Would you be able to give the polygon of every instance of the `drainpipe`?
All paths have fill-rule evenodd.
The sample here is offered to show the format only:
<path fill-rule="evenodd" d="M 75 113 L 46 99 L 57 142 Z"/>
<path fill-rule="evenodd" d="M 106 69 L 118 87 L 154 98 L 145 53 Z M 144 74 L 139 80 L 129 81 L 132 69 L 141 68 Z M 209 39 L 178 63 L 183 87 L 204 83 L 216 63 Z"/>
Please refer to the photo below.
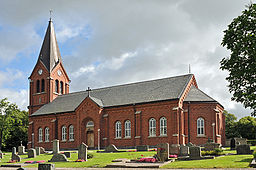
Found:
<path fill-rule="evenodd" d="M 188 144 L 190 141 L 190 102 L 188 102 Z"/>

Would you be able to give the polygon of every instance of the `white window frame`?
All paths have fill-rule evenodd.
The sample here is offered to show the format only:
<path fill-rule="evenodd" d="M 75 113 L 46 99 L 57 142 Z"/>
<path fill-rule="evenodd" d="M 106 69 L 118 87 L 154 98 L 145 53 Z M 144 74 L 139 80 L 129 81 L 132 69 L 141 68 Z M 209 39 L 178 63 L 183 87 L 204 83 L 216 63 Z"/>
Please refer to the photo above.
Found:
<path fill-rule="evenodd" d="M 43 130 L 44 129 L 40 128 L 38 130 L 38 142 L 43 142 Z"/>
<path fill-rule="evenodd" d="M 130 120 L 126 120 L 125 123 L 125 138 L 131 138 L 131 121 Z"/>
<path fill-rule="evenodd" d="M 161 117 L 163 118 L 160 118 L 160 136 L 167 136 L 167 119 L 165 117 Z"/>
<path fill-rule="evenodd" d="M 49 142 L 49 127 L 46 127 L 45 130 L 45 142 Z"/>
<path fill-rule="evenodd" d="M 67 127 L 66 126 L 62 126 L 62 141 L 66 141 L 67 139 Z"/>
<path fill-rule="evenodd" d="M 119 122 L 118 120 L 115 124 L 115 137 L 117 138 L 121 138 L 122 136 L 122 128 L 120 120 Z"/>
<path fill-rule="evenodd" d="M 74 127 L 75 126 L 71 125 L 69 127 L 69 141 L 74 141 Z"/>
<path fill-rule="evenodd" d="M 197 136 L 205 136 L 205 122 L 203 118 L 201 117 L 200 116 L 197 120 Z"/>
<path fill-rule="evenodd" d="M 156 136 L 156 119 L 152 118 L 149 120 L 149 136 L 152 137 Z"/>

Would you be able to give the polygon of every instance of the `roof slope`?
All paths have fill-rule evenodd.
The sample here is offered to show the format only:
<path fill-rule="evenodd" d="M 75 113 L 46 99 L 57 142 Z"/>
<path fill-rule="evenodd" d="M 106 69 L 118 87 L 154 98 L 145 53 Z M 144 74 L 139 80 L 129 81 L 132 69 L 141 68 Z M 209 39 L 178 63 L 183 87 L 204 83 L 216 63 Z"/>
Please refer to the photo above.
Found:
<path fill-rule="evenodd" d="M 183 91 L 186 86 L 193 76 L 192 74 L 185 75 L 179 76 L 160 79 L 141 82 L 128 84 L 109 87 L 103 88 L 95 89 L 90 92 L 90 98 L 97 104 L 102 107 L 107 107 L 134 104 L 165 100 L 178 99 L 180 95 Z M 52 102 L 41 107 L 39 110 L 31 115 L 39 115 L 55 113 L 74 111 L 85 98 L 86 98 L 88 94 L 85 90 L 80 92 L 72 93 L 59 96 Z"/>
<path fill-rule="evenodd" d="M 52 70 L 56 65 L 58 63 L 61 61 L 61 57 L 55 33 L 52 21 L 50 19 L 48 26 L 44 39 L 39 56 L 38 60 L 42 62 L 48 70 L 50 73 Z"/>
<path fill-rule="evenodd" d="M 197 101 L 198 103 L 198 101 L 203 102 L 218 102 L 203 92 L 199 89 L 192 85 L 189 92 L 184 101 L 188 101 L 193 102 Z"/>

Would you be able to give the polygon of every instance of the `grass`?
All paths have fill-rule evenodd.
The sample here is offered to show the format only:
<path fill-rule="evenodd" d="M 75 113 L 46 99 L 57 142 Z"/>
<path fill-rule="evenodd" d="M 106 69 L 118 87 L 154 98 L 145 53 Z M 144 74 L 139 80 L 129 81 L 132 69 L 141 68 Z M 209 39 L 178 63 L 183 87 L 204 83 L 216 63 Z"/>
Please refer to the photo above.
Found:
<path fill-rule="evenodd" d="M 152 157 L 152 156 L 157 153 L 155 151 L 143 152 L 129 152 L 109 153 L 96 153 L 96 151 L 89 150 L 88 153 L 91 153 L 95 156 L 91 159 L 87 159 L 89 160 L 86 162 L 73 162 L 78 159 L 78 154 L 76 153 L 71 153 L 71 157 L 67 159 L 70 161 L 68 162 L 54 162 L 56 168 L 57 167 L 64 167 L 69 168 L 74 167 L 72 168 L 85 167 L 103 167 L 112 162 L 112 160 L 120 158 L 135 159 L 139 157 L 142 157 L 141 154 L 144 157 Z M 45 160 L 46 162 L 51 159 L 52 155 L 48 154 L 42 154 L 34 158 L 27 158 L 27 155 L 21 155 L 22 159 L 20 163 L 24 163 L 26 161 L 34 161 Z M 9 163 L 5 163 L 9 161 L 11 157 L 11 153 L 6 153 L 0 163 L 0 165 L 5 164 L 11 164 Z M 24 167 L 36 167 L 39 165 L 35 164 L 28 164 Z"/>
<path fill-rule="evenodd" d="M 217 157 L 214 159 L 197 160 L 185 161 L 177 161 L 167 164 L 161 168 L 248 168 L 251 161 L 254 155 L 230 155 L 228 156 Z M 111 163 L 112 160 L 120 158 L 135 159 L 139 157 L 149 157 L 154 155 L 157 151 L 141 152 L 130 152 L 108 153 L 97 153 L 93 150 L 89 150 L 88 153 L 92 153 L 94 157 L 86 162 L 75 162 L 78 158 L 78 154 L 71 152 L 71 158 L 68 158 L 69 162 L 54 162 L 55 167 L 77 168 L 82 167 L 103 167 Z M 34 158 L 27 158 L 27 155 L 21 155 L 21 163 L 24 163 L 26 161 L 34 161 L 45 160 L 46 162 L 52 158 L 52 154 L 42 154 Z M 5 153 L 4 158 L 0 160 L 0 165 L 5 164 L 10 164 L 6 162 L 10 161 L 11 155 L 10 151 L 9 153 Z M 236 150 L 230 150 L 230 148 L 226 148 L 224 151 L 225 154 L 230 153 L 236 154 Z M 37 164 L 28 164 L 24 167 L 37 167 Z M 255 150 L 256 146 L 251 146 L 251 149 Z"/>

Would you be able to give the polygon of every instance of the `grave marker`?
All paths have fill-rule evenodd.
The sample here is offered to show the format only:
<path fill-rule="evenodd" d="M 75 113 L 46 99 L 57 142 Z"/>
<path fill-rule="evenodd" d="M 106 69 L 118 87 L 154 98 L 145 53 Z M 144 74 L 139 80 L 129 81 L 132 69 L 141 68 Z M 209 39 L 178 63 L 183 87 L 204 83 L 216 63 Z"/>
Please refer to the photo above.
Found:
<path fill-rule="evenodd" d="M 86 144 L 82 143 L 78 148 L 78 159 L 81 159 L 87 161 L 87 150 L 88 146 Z"/>

